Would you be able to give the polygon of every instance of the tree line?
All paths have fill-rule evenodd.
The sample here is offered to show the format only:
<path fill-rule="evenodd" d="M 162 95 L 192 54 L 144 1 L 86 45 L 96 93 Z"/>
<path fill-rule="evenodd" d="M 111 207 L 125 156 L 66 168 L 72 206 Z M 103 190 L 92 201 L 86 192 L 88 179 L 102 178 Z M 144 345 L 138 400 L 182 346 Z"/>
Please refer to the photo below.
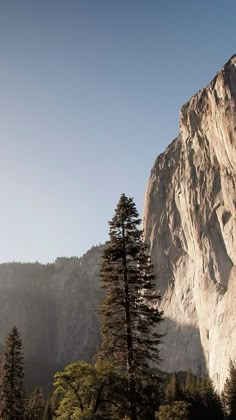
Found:
<path fill-rule="evenodd" d="M 91 363 L 80 360 L 71 363 L 54 376 L 54 391 L 46 401 L 41 389 L 36 387 L 30 395 L 26 394 L 23 383 L 24 369 L 22 342 L 17 328 L 13 327 L 8 336 L 1 364 L 0 391 L 0 420 L 49 420 L 54 419 L 69 420 L 119 420 L 161 420 L 230 419 L 236 419 L 236 365 L 230 360 L 229 373 L 221 398 L 216 393 L 211 380 L 206 376 L 196 378 L 190 370 L 182 375 L 176 374 L 169 376 L 160 371 L 160 356 L 159 351 L 162 338 L 160 327 L 164 316 L 160 308 L 160 297 L 157 291 L 157 281 L 140 226 L 141 222 L 133 199 L 122 194 L 115 210 L 114 216 L 110 222 L 109 240 L 106 244 L 103 254 L 100 269 L 101 287 L 106 291 L 100 310 L 101 342 Z"/>

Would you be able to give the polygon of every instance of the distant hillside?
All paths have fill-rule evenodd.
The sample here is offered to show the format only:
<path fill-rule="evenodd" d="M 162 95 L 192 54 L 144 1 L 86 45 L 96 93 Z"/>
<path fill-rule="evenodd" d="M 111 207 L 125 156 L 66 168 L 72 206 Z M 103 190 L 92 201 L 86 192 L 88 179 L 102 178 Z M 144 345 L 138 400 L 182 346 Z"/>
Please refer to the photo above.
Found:
<path fill-rule="evenodd" d="M 42 385 L 47 388 L 51 382 L 53 373 L 65 364 L 78 358 L 90 360 L 94 353 L 99 340 L 98 309 L 101 296 L 97 272 L 102 247 L 94 247 L 81 258 L 58 258 L 54 264 L 42 265 L 38 263 L 9 263 L 0 265 L 0 344 L 4 345 L 6 335 L 13 325 L 17 326 L 21 334 L 24 344 L 26 381 L 27 387 L 37 384 Z"/>

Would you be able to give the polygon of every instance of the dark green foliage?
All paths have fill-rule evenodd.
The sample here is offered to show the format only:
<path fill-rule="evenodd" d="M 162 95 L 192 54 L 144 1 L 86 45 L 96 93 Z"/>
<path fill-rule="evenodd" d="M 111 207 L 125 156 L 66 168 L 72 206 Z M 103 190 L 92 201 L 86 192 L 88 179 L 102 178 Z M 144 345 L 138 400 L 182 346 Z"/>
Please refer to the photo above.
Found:
<path fill-rule="evenodd" d="M 196 399 L 197 391 L 197 384 L 196 379 L 192 373 L 192 372 L 189 368 L 186 375 L 186 378 L 184 388 L 184 392 L 187 397 L 191 399 Z"/>
<path fill-rule="evenodd" d="M 2 364 L 2 370 L 0 394 L 0 418 L 7 420 L 21 420 L 24 416 L 24 398 L 23 375 L 24 377 L 23 363 L 22 342 L 18 331 L 16 327 L 13 327 L 7 338 Z"/>
<path fill-rule="evenodd" d="M 191 420 L 198 420 L 199 418 L 203 418 L 215 420 L 223 420 L 223 413 L 220 400 L 214 389 L 212 382 L 209 377 L 205 376 L 196 379 L 190 370 L 188 370 L 184 389 L 185 400 L 190 403 L 189 414 Z"/>
<path fill-rule="evenodd" d="M 102 344 L 99 353 L 101 357 L 105 357 L 112 360 L 119 373 L 127 382 L 128 390 L 127 395 L 130 405 L 131 420 L 137 419 L 137 412 L 141 417 L 143 408 L 148 406 L 148 392 L 146 392 L 149 387 L 158 388 L 158 377 L 150 370 L 150 364 L 158 365 L 160 361 L 158 347 L 162 338 L 156 329 L 162 320 L 162 314 L 158 309 L 160 298 L 155 288 L 155 278 L 150 258 L 147 253 L 147 249 L 142 239 L 142 232 L 139 228 L 140 220 L 133 199 L 129 198 L 122 194 L 117 206 L 114 217 L 110 223 L 110 239 L 106 245 L 102 259 L 100 275 L 101 279 L 101 285 L 107 292 L 101 307 L 101 322 Z M 154 391 L 155 399 L 158 392 Z"/>
<path fill-rule="evenodd" d="M 182 395 L 179 384 L 177 380 L 176 374 L 174 373 L 171 377 L 171 378 L 166 387 L 165 392 L 165 400 L 168 402 L 181 400 L 182 396 Z"/>
<path fill-rule="evenodd" d="M 45 407 L 43 418 L 43 420 L 53 420 L 54 407 L 53 398 L 51 397 L 52 398 L 48 398 L 46 402 Z"/>
<path fill-rule="evenodd" d="M 184 401 L 174 401 L 168 404 L 162 405 L 161 405 L 156 415 L 155 419 L 158 420 L 190 420 L 189 413 L 189 408 L 190 404 L 188 402 Z"/>
<path fill-rule="evenodd" d="M 188 403 L 188 419 L 191 420 L 207 419 L 218 420 L 223 420 L 224 417 L 221 402 L 219 397 L 215 391 L 212 382 L 207 376 L 197 378 L 192 374 L 191 370 L 188 370 L 183 379 L 183 374 L 177 376 L 176 374 L 172 375 L 164 390 L 163 404 L 169 408 L 162 409 L 167 413 L 172 412 L 172 404 L 180 401 L 184 401 Z"/>
<path fill-rule="evenodd" d="M 218 419 L 222 419 L 223 418 L 223 414 L 222 407 L 220 399 L 215 390 L 213 384 L 211 380 L 208 376 L 205 376 L 201 378 L 200 383 L 200 388 L 198 391 L 200 395 L 200 400 L 203 406 L 207 408 L 207 409 L 210 415 L 211 412 L 212 418 Z"/>
<path fill-rule="evenodd" d="M 40 387 L 36 387 L 31 394 L 29 400 L 27 412 L 27 419 L 30 420 L 42 420 L 45 409 L 45 402 L 42 390 Z"/>
<path fill-rule="evenodd" d="M 225 384 L 223 394 L 224 404 L 228 415 L 228 419 L 236 419 L 236 367 L 234 363 L 230 359 L 229 368 L 229 375 L 225 382 Z"/>

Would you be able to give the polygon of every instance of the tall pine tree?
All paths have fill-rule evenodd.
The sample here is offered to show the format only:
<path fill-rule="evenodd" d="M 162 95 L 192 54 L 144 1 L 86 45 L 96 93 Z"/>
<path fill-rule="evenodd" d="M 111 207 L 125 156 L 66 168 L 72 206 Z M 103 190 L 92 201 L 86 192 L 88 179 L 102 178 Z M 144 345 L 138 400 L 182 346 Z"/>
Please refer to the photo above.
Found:
<path fill-rule="evenodd" d="M 165 392 L 165 399 L 168 403 L 169 402 L 180 400 L 183 399 L 180 397 L 182 397 L 178 381 L 177 380 L 176 373 L 173 373 L 169 382 L 166 387 Z"/>
<path fill-rule="evenodd" d="M 53 420 L 53 405 L 52 396 L 51 398 L 49 397 L 46 402 L 43 418 L 42 420 Z"/>
<path fill-rule="evenodd" d="M 226 379 L 223 393 L 224 395 L 224 403 L 229 417 L 227 418 L 231 419 L 235 419 L 236 417 L 236 365 L 230 359 L 229 368 L 229 377 Z"/>
<path fill-rule="evenodd" d="M 122 194 L 117 206 L 113 219 L 110 223 L 110 239 L 106 244 L 102 260 L 100 273 L 101 285 L 107 292 L 101 307 L 101 323 L 102 343 L 99 355 L 112 359 L 116 367 L 127 380 L 128 388 L 128 396 L 131 420 L 137 420 L 139 414 L 145 394 L 145 389 L 149 391 L 146 394 L 154 395 L 153 390 L 158 383 L 158 377 L 154 375 L 150 366 L 158 367 L 160 360 L 158 347 L 162 338 L 158 330 L 159 324 L 162 320 L 162 312 L 158 309 L 160 297 L 155 289 L 155 278 L 150 258 L 147 252 L 147 248 L 143 241 L 140 226 L 140 221 L 133 199 Z M 143 406 L 147 405 L 147 401 L 143 402 Z"/>
<path fill-rule="evenodd" d="M 44 398 L 42 389 L 40 387 L 36 387 L 31 394 L 29 399 L 28 410 L 28 420 L 42 420 L 45 409 L 45 405 L 46 405 Z"/>
<path fill-rule="evenodd" d="M 7 338 L 3 357 L 2 372 L 0 394 L 0 418 L 6 420 L 21 420 L 24 416 L 24 397 L 23 378 L 24 374 L 23 365 L 24 364 L 23 360 L 22 343 L 20 335 L 16 327 L 13 327 Z"/>

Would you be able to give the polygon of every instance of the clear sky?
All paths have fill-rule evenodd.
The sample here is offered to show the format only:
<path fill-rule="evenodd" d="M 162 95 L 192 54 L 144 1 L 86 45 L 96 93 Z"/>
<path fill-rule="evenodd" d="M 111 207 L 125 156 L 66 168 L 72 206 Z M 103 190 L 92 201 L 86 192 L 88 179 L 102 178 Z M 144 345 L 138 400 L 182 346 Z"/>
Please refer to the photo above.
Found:
<path fill-rule="evenodd" d="M 157 155 L 162 152 L 178 133 L 179 109 L 196 91 L 205 85 L 236 50 L 236 32 L 235 27 L 236 5 L 235 0 L 82 0 L 0 0 L 0 237 L 0 261 L 52 261 L 58 256 L 83 255 L 91 246 L 107 240 L 109 221 L 122 191 L 133 197 L 141 214 L 145 189 L 151 168 Z"/>

